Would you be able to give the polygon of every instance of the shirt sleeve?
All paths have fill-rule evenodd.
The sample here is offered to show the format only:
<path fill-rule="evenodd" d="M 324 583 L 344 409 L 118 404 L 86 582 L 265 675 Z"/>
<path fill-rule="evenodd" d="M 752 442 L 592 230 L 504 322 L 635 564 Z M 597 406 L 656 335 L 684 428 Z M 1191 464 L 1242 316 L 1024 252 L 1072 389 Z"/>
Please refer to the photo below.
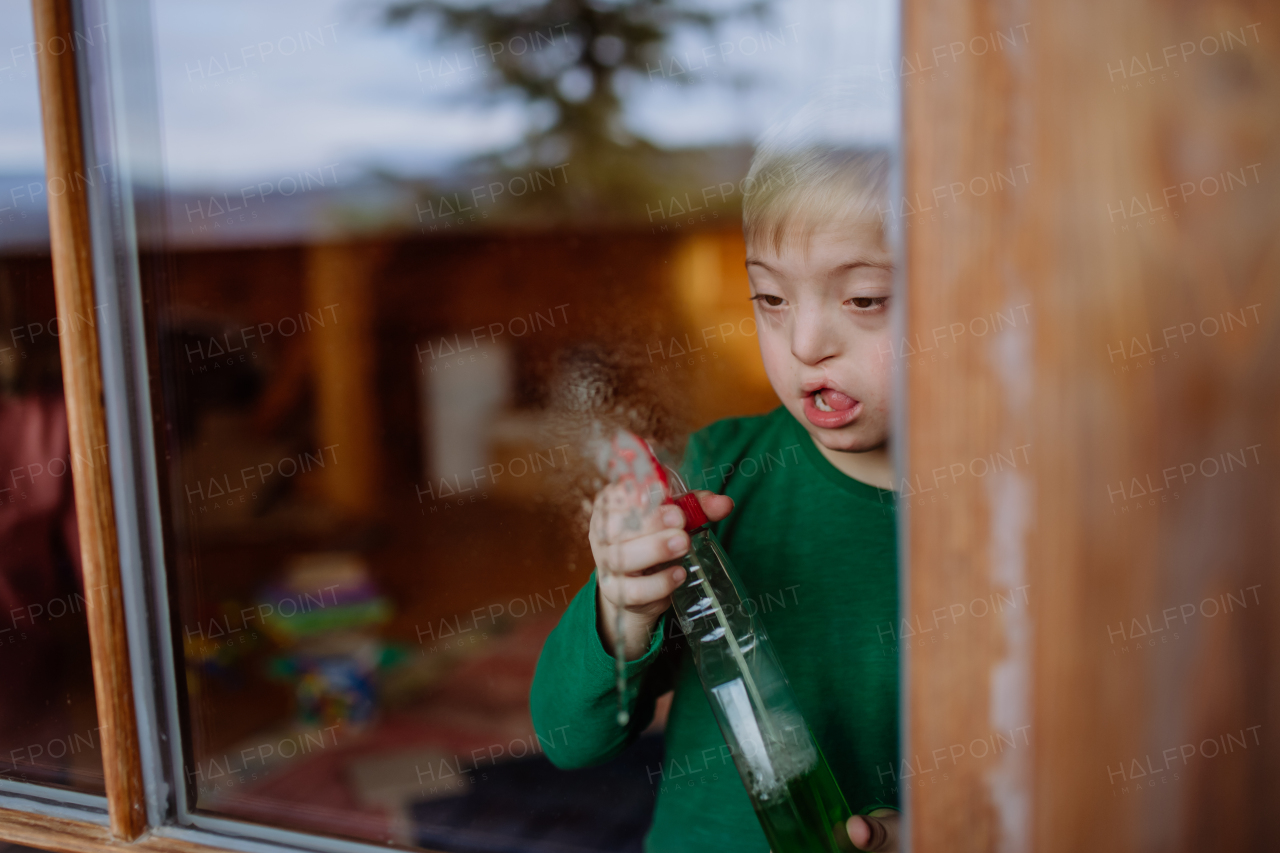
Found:
<path fill-rule="evenodd" d="M 612 651 L 604 648 L 597 626 L 597 577 L 593 572 L 545 643 L 536 668 L 530 700 L 532 718 L 547 757 L 557 766 L 568 769 L 601 764 L 624 750 L 652 721 L 657 698 L 672 689 L 684 641 L 669 611 L 659 621 L 649 648 L 643 656 L 627 663 L 624 671 L 629 689 L 629 722 L 625 727 L 618 724 L 617 676 Z M 719 469 L 703 466 L 707 454 L 702 435 L 694 434 L 687 443 L 680 472 L 690 488 L 719 491 L 724 478 L 715 479 Z"/>
<path fill-rule="evenodd" d="M 556 628 L 550 633 L 538 660 L 530 696 L 531 713 L 535 730 L 550 762 L 567 770 L 599 764 L 617 755 L 639 736 L 652 720 L 657 698 L 670 689 L 672 677 L 671 652 L 664 640 L 668 632 L 666 614 L 658 622 L 649 648 L 641 658 L 626 663 L 624 671 L 629 689 L 629 723 L 624 726 L 618 724 L 617 676 L 613 654 L 604 648 L 597 626 L 596 577 L 594 571 L 586 584 L 572 600 Z"/>

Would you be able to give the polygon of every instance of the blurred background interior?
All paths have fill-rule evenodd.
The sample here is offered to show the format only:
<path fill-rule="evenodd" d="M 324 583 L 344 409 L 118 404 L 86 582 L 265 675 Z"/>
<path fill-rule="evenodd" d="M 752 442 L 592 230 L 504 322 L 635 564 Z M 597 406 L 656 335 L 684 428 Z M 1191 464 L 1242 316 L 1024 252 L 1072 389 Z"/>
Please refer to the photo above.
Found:
<path fill-rule="evenodd" d="M 0 779 L 28 782 L 99 794 L 104 792 L 101 752 L 90 660 L 72 474 L 75 466 L 100 464 L 103 459 L 73 459 L 70 452 L 59 352 L 60 319 L 56 316 L 49 239 L 43 147 L 34 63 L 20 59 L 33 40 L 29 4 L 0 3 L 0 29 L 5 59 L 0 60 L 0 225 Z"/>
<path fill-rule="evenodd" d="M 556 417 L 557 371 L 607 351 L 641 407 L 666 400 L 674 433 L 777 405 L 759 362 L 743 264 L 739 203 L 754 138 L 823 89 L 855 81 L 880 93 L 853 119 L 823 129 L 849 146 L 893 145 L 892 6 L 889 2 L 709 2 L 551 0 L 544 3 L 221 2 L 162 0 L 153 3 L 164 178 L 139 211 L 163 479 L 175 646 L 185 661 L 189 791 L 197 808 L 234 817 L 364 839 L 464 850 L 637 850 L 654 797 L 661 728 L 607 768 L 562 774 L 543 760 L 538 742 L 567 734 L 532 731 L 526 698 L 540 644 L 593 567 L 568 474 L 582 469 L 582 449 Z M 0 438 L 6 479 L 0 522 L 0 628 L 0 666 L 25 686 L 0 694 L 1 763 L 4 775 L 101 789 L 101 760 L 85 745 L 56 757 L 57 744 L 94 729 L 83 608 L 58 621 L 47 614 L 82 592 L 77 579 L 70 477 L 52 474 L 68 445 L 59 387 L 39 126 L 27 4 L 5 0 L 1 31 L 11 34 L 0 71 L 0 112 L 23 119 L 0 129 L 0 313 L 5 323 Z"/>

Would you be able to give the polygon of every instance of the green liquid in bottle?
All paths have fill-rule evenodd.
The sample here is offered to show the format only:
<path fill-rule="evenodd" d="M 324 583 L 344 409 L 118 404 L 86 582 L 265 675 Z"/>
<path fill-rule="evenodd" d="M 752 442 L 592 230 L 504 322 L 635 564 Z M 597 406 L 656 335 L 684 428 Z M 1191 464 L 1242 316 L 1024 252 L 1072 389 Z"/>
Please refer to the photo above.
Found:
<path fill-rule="evenodd" d="M 753 799 L 753 806 L 773 853 L 844 853 L 855 849 L 848 837 L 846 822 L 852 814 L 819 747 L 818 763 L 813 769 L 786 783 L 785 792 L 777 795 L 768 803 Z"/>
<path fill-rule="evenodd" d="M 731 749 L 739 772 L 773 853 L 841 853 L 855 850 L 847 835 L 846 822 L 852 814 L 817 742 L 802 717 L 792 691 L 761 626 L 746 613 L 726 555 L 706 528 L 691 533 L 691 551 L 682 562 L 690 574 L 673 598 L 717 722 Z"/>
<path fill-rule="evenodd" d="M 681 562 L 687 572 L 686 580 L 672 594 L 673 611 L 689 644 L 689 651 L 712 710 L 773 853 L 843 853 L 854 850 L 845 825 L 851 813 L 826 760 L 800 710 L 798 702 L 760 620 L 744 606 L 743 587 L 698 502 L 676 472 L 667 470 L 671 499 L 683 511 L 691 546 Z"/>

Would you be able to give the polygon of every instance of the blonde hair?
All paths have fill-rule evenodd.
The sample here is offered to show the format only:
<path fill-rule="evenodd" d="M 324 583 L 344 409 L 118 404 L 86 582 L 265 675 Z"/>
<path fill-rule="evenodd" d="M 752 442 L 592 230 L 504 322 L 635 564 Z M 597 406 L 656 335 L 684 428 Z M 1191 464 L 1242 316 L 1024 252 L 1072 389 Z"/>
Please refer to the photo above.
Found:
<path fill-rule="evenodd" d="M 832 223 L 864 223 L 881 224 L 889 195 L 890 155 L 881 149 L 858 150 L 811 143 L 795 146 L 774 141 L 762 144 L 757 150 L 744 183 L 743 218 L 744 237 L 748 245 L 769 245 L 778 253 L 787 242 L 806 242 L 811 234 L 821 226 Z"/>
<path fill-rule="evenodd" d="M 779 253 L 786 242 L 794 241 L 806 244 L 813 231 L 829 223 L 881 225 L 889 206 L 891 152 L 896 136 L 896 95 L 878 80 L 861 73 L 823 81 L 822 88 L 792 111 L 779 115 L 760 139 L 743 187 L 744 235 L 748 244 L 769 245 Z"/>

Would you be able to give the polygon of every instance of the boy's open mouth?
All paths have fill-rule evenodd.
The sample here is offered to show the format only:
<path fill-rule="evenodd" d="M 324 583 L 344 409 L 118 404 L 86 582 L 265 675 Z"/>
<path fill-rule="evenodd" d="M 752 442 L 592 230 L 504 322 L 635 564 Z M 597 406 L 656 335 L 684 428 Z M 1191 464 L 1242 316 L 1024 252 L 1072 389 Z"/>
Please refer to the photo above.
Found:
<path fill-rule="evenodd" d="M 820 388 L 805 397 L 804 410 L 806 417 L 812 424 L 821 428 L 832 429 L 842 427 L 856 419 L 861 410 L 861 403 L 848 395 L 830 388 Z"/>

